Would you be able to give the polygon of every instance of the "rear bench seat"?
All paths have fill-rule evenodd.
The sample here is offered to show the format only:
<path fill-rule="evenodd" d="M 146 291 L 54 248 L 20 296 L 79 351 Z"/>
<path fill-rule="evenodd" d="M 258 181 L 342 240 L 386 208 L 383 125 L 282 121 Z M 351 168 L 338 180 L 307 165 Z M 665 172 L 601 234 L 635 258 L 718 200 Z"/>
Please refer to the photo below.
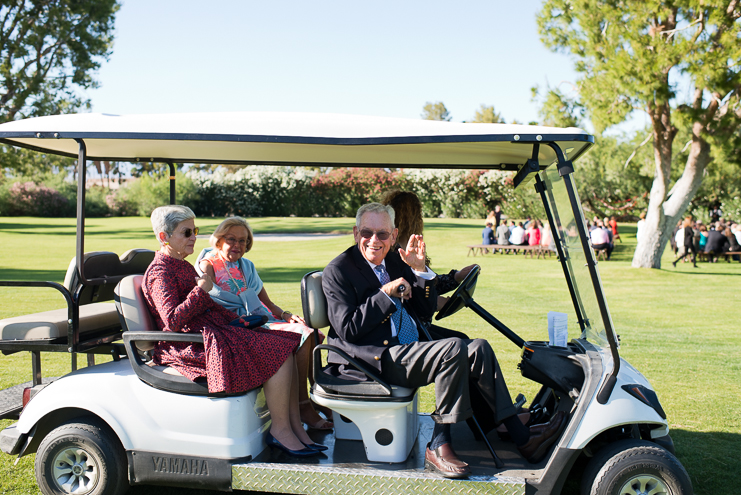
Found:
<path fill-rule="evenodd" d="M 88 337 L 120 333 L 121 327 L 115 303 L 105 301 L 112 301 L 114 288 L 121 279 L 130 274 L 143 274 L 146 269 L 154 258 L 154 251 L 143 249 L 132 249 L 119 256 L 111 252 L 91 252 L 84 255 L 84 272 L 87 279 L 104 278 L 105 282 L 98 285 L 83 284 L 79 276 L 75 258 L 70 262 L 63 285 L 71 296 L 73 302 L 72 313 L 78 312 L 77 333 L 81 342 Z M 0 342 L 5 343 L 9 341 L 45 341 L 56 342 L 62 340 L 66 341 L 69 334 L 69 308 L 60 309 L 13 317 L 0 320 Z"/>

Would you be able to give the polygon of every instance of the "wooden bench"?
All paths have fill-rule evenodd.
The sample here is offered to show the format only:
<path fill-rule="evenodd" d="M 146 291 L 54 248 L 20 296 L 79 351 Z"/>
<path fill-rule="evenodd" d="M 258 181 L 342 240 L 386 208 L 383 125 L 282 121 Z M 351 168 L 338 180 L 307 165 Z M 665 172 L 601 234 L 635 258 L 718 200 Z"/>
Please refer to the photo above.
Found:
<path fill-rule="evenodd" d="M 741 256 L 741 251 L 732 251 L 718 254 L 714 254 L 703 252 L 699 252 L 697 255 L 698 260 L 711 261 L 713 257 L 720 258 L 721 256 L 725 257 L 726 262 L 730 263 L 733 255 L 737 255 Z"/>
<path fill-rule="evenodd" d="M 472 245 L 466 246 L 470 249 L 467 255 L 468 256 L 472 255 L 476 257 L 477 253 L 482 255 L 486 254 L 489 250 L 498 245 L 495 244 L 489 244 L 487 245 L 481 244 L 477 245 Z"/>
<path fill-rule="evenodd" d="M 542 256 L 545 260 L 546 255 L 551 256 L 552 252 L 548 249 L 546 249 L 539 245 L 518 245 L 481 244 L 477 245 L 468 245 L 469 250 L 467 256 L 481 254 L 482 256 L 488 252 L 494 253 L 498 250 L 501 254 L 512 251 L 513 252 L 523 251 L 523 255 L 527 256 L 529 254 L 532 259 L 536 254 L 538 259 Z"/>
<path fill-rule="evenodd" d="M 726 262 L 730 263 L 732 261 L 732 257 L 733 255 L 737 255 L 741 256 L 741 251 L 730 251 L 722 254 L 725 258 Z"/>

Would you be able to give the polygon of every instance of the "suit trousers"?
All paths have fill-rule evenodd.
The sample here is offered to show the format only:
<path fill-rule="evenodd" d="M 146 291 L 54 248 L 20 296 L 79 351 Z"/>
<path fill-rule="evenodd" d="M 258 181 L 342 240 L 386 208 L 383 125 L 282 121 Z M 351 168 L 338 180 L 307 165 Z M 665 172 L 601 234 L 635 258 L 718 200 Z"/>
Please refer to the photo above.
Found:
<path fill-rule="evenodd" d="M 412 344 L 393 346 L 383 355 L 381 377 L 391 384 L 411 388 L 423 387 L 431 383 L 435 383 L 436 409 L 432 415 L 434 421 L 440 423 L 457 423 L 473 416 L 469 386 L 474 386 L 494 413 L 497 423 L 516 413 L 511 398 L 495 355 L 488 342 L 482 339 L 447 338 L 430 342 L 416 342 Z"/>

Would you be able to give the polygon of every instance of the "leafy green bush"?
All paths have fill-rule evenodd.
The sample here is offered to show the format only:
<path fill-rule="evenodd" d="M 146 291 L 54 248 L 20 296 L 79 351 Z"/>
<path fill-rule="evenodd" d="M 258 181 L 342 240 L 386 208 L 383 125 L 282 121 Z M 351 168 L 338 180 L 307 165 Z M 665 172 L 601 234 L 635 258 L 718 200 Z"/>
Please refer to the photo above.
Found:
<path fill-rule="evenodd" d="M 361 168 L 335 168 L 324 174 L 317 174 L 311 183 L 312 192 L 321 202 L 318 209 L 315 213 L 322 216 L 354 216 L 358 208 L 366 203 L 379 200 L 384 192 L 394 189 L 407 189 L 411 185 L 404 174 L 400 172 L 393 172 L 381 169 Z"/>
<path fill-rule="evenodd" d="M 109 216 L 111 212 L 106 201 L 106 198 L 109 192 L 107 188 L 100 186 L 93 186 L 86 190 L 85 197 L 85 215 L 91 217 L 100 217 Z M 75 200 L 76 198 L 76 192 L 75 194 Z"/>
<path fill-rule="evenodd" d="M 106 199 L 107 204 L 111 204 L 118 209 L 114 214 L 127 214 L 135 207 L 135 215 L 149 216 L 155 208 L 169 203 L 169 193 L 170 183 L 167 177 L 155 177 L 145 174 L 137 180 L 109 195 Z M 176 203 L 190 206 L 198 202 L 200 195 L 195 183 L 184 173 L 176 172 Z"/>
<path fill-rule="evenodd" d="M 517 206 L 517 216 L 534 216 L 543 217 L 539 199 L 534 192 L 512 191 L 510 174 L 498 171 L 428 170 L 407 169 L 403 171 L 363 168 L 334 168 L 322 173 L 302 168 L 269 166 L 248 166 L 232 174 L 221 168 L 212 173 L 197 171 L 188 173 L 198 190 L 201 199 L 192 205 L 199 216 L 218 216 L 239 215 L 249 217 L 264 216 L 352 216 L 363 203 L 379 200 L 384 192 L 394 189 L 413 190 L 423 202 L 424 215 L 429 217 L 468 218 L 481 218 L 497 204 Z"/>
<path fill-rule="evenodd" d="M 54 217 L 67 216 L 71 208 L 74 207 L 67 198 L 58 191 L 31 181 L 24 182 L 14 182 L 10 184 L 5 195 L 4 208 L 8 216 L 27 216 Z"/>
<path fill-rule="evenodd" d="M 731 219 L 736 222 L 741 221 L 741 195 L 737 195 L 726 199 L 721 205 L 721 210 L 725 219 Z"/>
<path fill-rule="evenodd" d="M 109 191 L 105 198 L 106 203 L 112 216 L 136 216 L 138 212 L 138 205 L 134 199 L 127 197 L 125 193 L 120 193 L 120 189 L 113 191 Z"/>

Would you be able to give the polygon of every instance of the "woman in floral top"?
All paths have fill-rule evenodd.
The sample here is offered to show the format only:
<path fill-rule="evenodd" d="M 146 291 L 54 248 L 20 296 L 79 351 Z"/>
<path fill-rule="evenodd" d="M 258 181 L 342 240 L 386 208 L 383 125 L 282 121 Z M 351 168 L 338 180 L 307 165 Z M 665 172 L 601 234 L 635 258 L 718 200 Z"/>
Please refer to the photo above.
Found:
<path fill-rule="evenodd" d="M 299 400 L 301 420 L 313 429 L 330 430 L 334 426 L 332 422 L 324 419 L 318 414 L 309 398 L 307 387 L 309 366 L 313 348 L 316 344 L 315 340 L 322 341 L 323 337 L 320 333 L 314 338 L 314 330 L 307 326 L 303 318 L 281 308 L 270 299 L 253 263 L 243 255 L 251 249 L 254 239 L 251 229 L 245 220 L 240 217 L 229 217 L 216 228 L 210 239 L 211 248 L 205 248 L 198 258 L 197 269 L 213 278 L 214 282 L 210 295 L 218 303 L 241 316 L 252 315 L 264 315 L 268 317 L 267 329 L 285 332 L 289 332 L 300 335 L 301 339 L 296 356 L 299 375 Z"/>

